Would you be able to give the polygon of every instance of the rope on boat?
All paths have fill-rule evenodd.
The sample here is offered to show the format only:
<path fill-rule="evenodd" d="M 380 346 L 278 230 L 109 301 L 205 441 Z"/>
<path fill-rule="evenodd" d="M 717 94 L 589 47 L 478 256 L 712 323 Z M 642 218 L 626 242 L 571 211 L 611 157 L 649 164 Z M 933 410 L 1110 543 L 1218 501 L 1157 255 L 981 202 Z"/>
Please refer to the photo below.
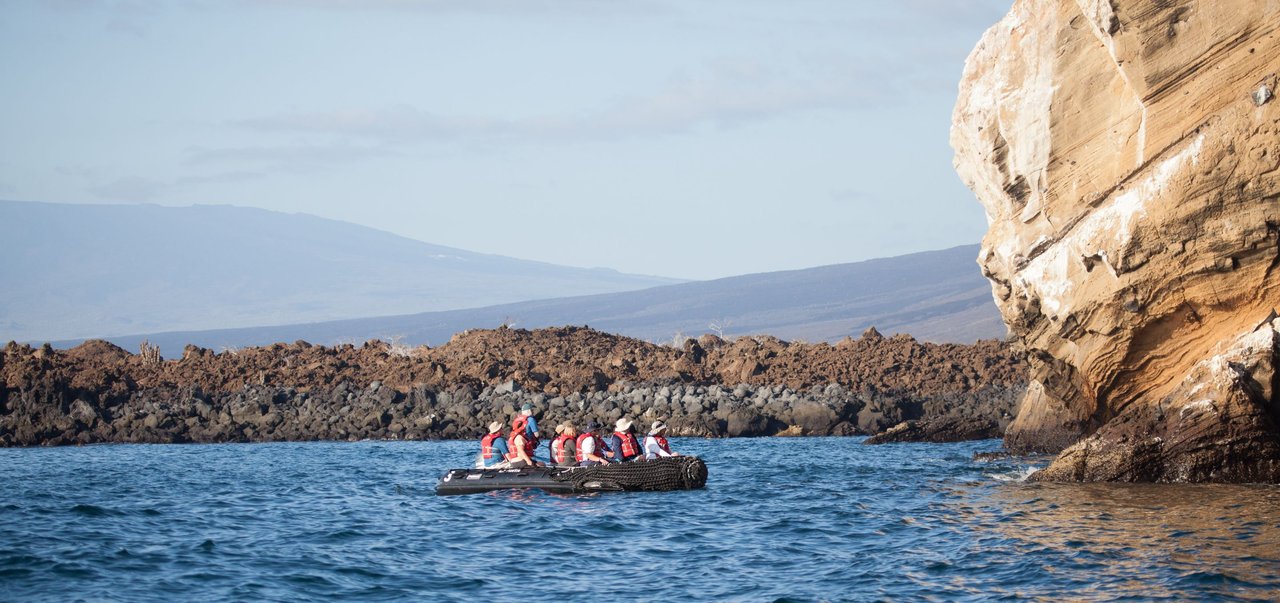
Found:
<path fill-rule="evenodd" d="M 619 491 L 663 491 L 701 488 L 705 486 L 708 473 L 705 462 L 695 456 L 679 456 L 595 466 L 573 470 L 551 476 L 554 480 L 573 483 L 575 490 L 586 491 L 614 490 Z"/>

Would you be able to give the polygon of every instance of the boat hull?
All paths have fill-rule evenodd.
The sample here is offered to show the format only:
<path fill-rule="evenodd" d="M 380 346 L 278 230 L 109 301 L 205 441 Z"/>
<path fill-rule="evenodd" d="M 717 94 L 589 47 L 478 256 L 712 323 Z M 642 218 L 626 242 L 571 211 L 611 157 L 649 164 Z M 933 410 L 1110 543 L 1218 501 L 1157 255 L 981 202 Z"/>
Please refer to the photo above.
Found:
<path fill-rule="evenodd" d="M 701 488 L 705 486 L 707 471 L 705 463 L 697 457 L 674 457 L 591 467 L 545 467 L 490 469 L 451 469 L 441 478 L 436 488 L 437 495 L 459 495 L 511 489 L 540 489 L 547 492 L 562 494 L 621 491 L 664 491 Z"/>

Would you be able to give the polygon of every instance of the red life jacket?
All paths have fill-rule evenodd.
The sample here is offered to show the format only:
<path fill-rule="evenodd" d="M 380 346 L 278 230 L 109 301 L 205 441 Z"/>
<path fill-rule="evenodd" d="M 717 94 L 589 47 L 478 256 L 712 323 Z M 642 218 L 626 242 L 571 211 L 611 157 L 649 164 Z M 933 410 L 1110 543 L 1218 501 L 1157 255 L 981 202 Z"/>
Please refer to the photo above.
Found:
<path fill-rule="evenodd" d="M 625 433 L 615 431 L 614 435 L 619 437 L 621 442 L 620 451 L 615 451 L 619 460 L 625 461 L 637 456 L 640 454 L 640 446 L 634 434 L 629 432 Z"/>
<path fill-rule="evenodd" d="M 583 433 L 578 436 L 575 443 L 575 455 L 576 459 L 579 463 L 589 461 L 584 450 L 584 442 L 588 439 L 594 439 L 594 436 L 590 433 Z M 595 446 L 594 454 L 600 456 L 601 452 L 599 446 Z"/>
<path fill-rule="evenodd" d="M 569 459 L 566 455 L 564 447 L 565 443 L 573 440 L 572 436 L 565 434 L 561 434 L 552 441 L 551 449 L 553 456 L 554 462 L 559 465 L 567 464 Z"/>
<path fill-rule="evenodd" d="M 482 458 L 486 460 L 490 460 L 494 458 L 497 452 L 493 449 L 493 442 L 498 439 L 503 437 L 501 432 L 488 434 L 482 438 Z"/>
<path fill-rule="evenodd" d="M 516 441 L 517 436 L 523 438 L 525 443 L 524 447 L 524 451 L 531 461 L 534 459 L 534 446 L 532 442 L 532 438 L 522 431 L 513 431 L 508 440 L 509 447 L 509 451 L 506 458 L 511 461 L 520 460 Z"/>
<path fill-rule="evenodd" d="M 653 437 L 661 449 L 669 454 L 671 451 L 667 440 L 664 436 L 653 435 Z"/>
<path fill-rule="evenodd" d="M 530 445 L 530 450 L 536 449 L 540 441 L 532 434 L 528 432 L 528 418 L 522 415 L 519 415 L 513 420 L 511 428 L 512 437 L 517 433 L 523 433 L 527 441 Z"/>

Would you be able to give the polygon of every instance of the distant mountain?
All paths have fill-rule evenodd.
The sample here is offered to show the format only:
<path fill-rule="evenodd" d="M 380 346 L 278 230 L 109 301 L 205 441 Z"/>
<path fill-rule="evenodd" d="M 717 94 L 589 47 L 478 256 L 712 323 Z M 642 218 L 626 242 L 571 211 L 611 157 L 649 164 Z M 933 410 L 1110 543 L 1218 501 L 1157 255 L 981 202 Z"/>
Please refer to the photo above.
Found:
<path fill-rule="evenodd" d="M 457 332 L 472 328 L 492 328 L 508 322 L 526 328 L 567 325 L 582 325 L 652 341 L 669 341 L 677 334 L 696 336 L 721 328 L 725 335 L 766 334 L 815 342 L 859 336 L 870 325 L 885 334 L 906 333 L 927 341 L 969 343 L 982 338 L 1003 338 L 1007 333 L 993 302 L 990 286 L 974 261 L 979 247 L 972 245 L 938 251 L 801 270 L 766 273 L 658 287 L 637 291 L 516 303 L 483 308 L 275 327 L 150 334 L 108 339 L 133 351 L 144 338 L 160 346 L 166 357 L 176 357 L 187 342 L 216 350 L 302 339 L 313 343 L 360 342 L 375 338 L 390 339 L 409 344 L 441 345 Z M 76 345 L 80 341 L 63 341 L 58 346 Z"/>
<path fill-rule="evenodd" d="M 230 206 L 80 205 L 0 201 L 0 240 L 6 245 L 0 264 L 0 341 L 104 336 L 125 333 L 241 327 L 468 308 L 535 299 L 624 291 L 680 282 L 672 279 L 623 274 L 612 270 L 575 268 L 477 253 L 417 241 L 370 228 L 312 216 Z"/>

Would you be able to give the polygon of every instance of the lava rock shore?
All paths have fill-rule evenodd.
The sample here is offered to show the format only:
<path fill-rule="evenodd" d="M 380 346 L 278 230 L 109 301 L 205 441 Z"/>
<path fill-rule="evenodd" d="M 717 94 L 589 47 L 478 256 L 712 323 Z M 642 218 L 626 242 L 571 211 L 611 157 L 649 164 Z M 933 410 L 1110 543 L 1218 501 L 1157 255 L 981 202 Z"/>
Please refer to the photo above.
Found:
<path fill-rule="evenodd" d="M 873 330 L 835 344 L 788 342 L 765 336 L 739 338 L 731 342 L 709 335 L 668 347 L 577 326 L 529 331 L 504 328 L 464 332 L 438 348 L 407 348 L 380 341 L 328 347 L 299 342 L 220 352 L 188 346 L 180 359 L 164 360 L 153 347 L 134 354 L 97 339 L 68 350 L 9 343 L 0 355 L 0 446 L 26 446 L 129 442 L 171 443 L 389 439 L 457 439 L 477 437 L 491 420 L 507 423 L 525 402 L 533 405 L 547 432 L 560 421 L 609 423 L 626 415 L 643 426 L 658 417 L 669 422 L 673 436 L 874 435 L 907 421 L 994 425 L 997 431 L 971 437 L 997 437 L 1010 420 L 1026 386 L 1026 366 L 1003 342 L 982 341 L 972 345 L 922 343 L 903 335 L 886 338 Z"/>

